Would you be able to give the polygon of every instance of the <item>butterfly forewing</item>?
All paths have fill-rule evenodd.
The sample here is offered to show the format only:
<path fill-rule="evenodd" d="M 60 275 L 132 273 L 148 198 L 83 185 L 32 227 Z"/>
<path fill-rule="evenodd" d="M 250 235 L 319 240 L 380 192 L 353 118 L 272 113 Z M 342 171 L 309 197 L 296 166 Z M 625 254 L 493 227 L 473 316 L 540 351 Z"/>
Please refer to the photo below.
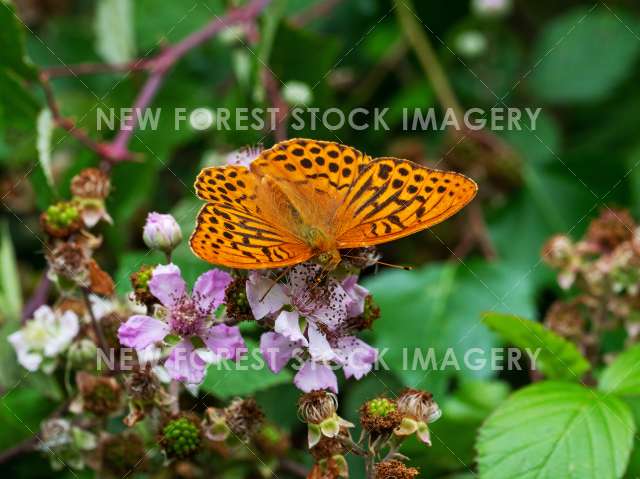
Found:
<path fill-rule="evenodd" d="M 337 213 L 337 221 L 341 225 L 336 237 L 339 248 L 368 246 L 386 242 L 414 233 L 443 221 L 463 208 L 476 195 L 477 185 L 472 180 L 458 173 L 433 170 L 408 161 L 394 158 L 380 158 L 374 160 L 362 171 L 350 188 L 341 207 Z"/>
<path fill-rule="evenodd" d="M 190 239 L 191 248 L 196 255 L 209 262 L 230 267 L 251 269 L 272 268 L 300 263 L 313 255 L 307 246 L 281 226 L 263 217 L 256 196 L 256 178 L 246 167 L 230 166 L 204 169 L 198 176 L 195 185 L 196 191 L 199 197 L 208 201 L 203 207 L 198 215 L 196 227 Z"/>

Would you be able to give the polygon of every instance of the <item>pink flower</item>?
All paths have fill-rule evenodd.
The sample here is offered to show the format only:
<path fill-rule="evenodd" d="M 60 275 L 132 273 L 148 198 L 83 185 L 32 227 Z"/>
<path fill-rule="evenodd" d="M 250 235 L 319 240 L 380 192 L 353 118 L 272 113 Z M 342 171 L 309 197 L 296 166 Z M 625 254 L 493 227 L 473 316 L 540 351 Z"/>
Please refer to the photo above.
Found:
<path fill-rule="evenodd" d="M 307 263 L 293 268 L 286 284 L 281 284 L 254 272 L 247 282 L 247 298 L 256 319 L 271 318 L 274 322 L 274 330 L 263 334 L 261 340 L 261 351 L 271 369 L 276 372 L 282 369 L 297 351 L 301 353 L 305 352 L 310 359 L 309 366 L 303 367 L 296 377 L 295 384 L 303 390 L 311 385 L 330 384 L 331 388 L 338 389 L 335 375 L 327 365 L 332 363 L 343 367 L 345 376 L 359 379 L 369 372 L 377 359 L 377 351 L 349 333 L 348 319 L 363 314 L 364 302 L 370 292 L 357 284 L 357 276 L 351 276 L 340 282 L 330 278 L 320 287 L 315 280 L 321 271 L 321 266 Z M 328 367 L 329 375 L 323 367 Z"/>
<path fill-rule="evenodd" d="M 319 390 L 328 389 L 338 394 L 337 378 L 329 366 L 311 361 L 307 361 L 303 365 L 294 378 L 294 384 L 301 390 L 305 392 L 310 392 L 314 390 Z"/>
<path fill-rule="evenodd" d="M 141 350 L 160 342 L 170 333 L 179 336 L 183 339 L 172 348 L 165 365 L 172 378 L 190 383 L 198 383 L 203 380 L 205 369 L 205 362 L 198 354 L 190 339 L 198 336 L 214 354 L 216 359 L 235 359 L 246 349 L 238 328 L 222 324 L 212 325 L 213 313 L 224 301 L 225 289 L 232 280 L 231 276 L 223 271 L 213 269 L 203 274 L 197 279 L 191 296 L 187 292 L 185 283 L 177 266 L 173 264 L 156 266 L 149 282 L 149 290 L 162 304 L 166 309 L 165 321 L 145 315 L 134 315 L 118 329 L 119 340 L 123 345 Z"/>

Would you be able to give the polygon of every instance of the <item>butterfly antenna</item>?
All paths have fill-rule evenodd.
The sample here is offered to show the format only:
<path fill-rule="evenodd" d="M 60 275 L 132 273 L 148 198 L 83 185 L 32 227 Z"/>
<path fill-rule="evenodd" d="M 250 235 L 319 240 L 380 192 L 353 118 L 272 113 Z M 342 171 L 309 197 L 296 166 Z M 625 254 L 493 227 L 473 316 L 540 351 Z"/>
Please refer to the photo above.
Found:
<path fill-rule="evenodd" d="M 412 266 L 403 265 L 399 265 L 385 262 L 378 260 L 377 259 L 373 265 L 379 265 L 393 268 L 397 269 L 401 269 L 407 271 L 413 270 Z M 355 259 L 359 259 L 358 257 L 346 255 L 343 254 L 342 257 Z"/>
<path fill-rule="evenodd" d="M 263 302 L 266 297 L 271 291 L 276 284 L 288 273 L 290 272 L 292 267 L 287 267 L 286 269 L 279 274 L 278 275 L 274 281 L 274 282 L 267 290 L 261 298 L 259 302 Z"/>

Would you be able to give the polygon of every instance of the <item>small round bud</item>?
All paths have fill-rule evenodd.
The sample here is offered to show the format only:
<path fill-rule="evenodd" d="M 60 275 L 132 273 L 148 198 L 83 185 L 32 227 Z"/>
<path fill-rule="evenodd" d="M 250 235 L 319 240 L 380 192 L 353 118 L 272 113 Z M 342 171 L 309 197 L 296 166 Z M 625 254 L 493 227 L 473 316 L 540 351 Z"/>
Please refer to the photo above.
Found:
<path fill-rule="evenodd" d="M 182 234 L 179 226 L 174 217 L 169 214 L 160 214 L 152 211 L 148 216 L 143 231 L 143 239 L 146 245 L 151 249 L 158 249 L 168 254 L 182 242 Z"/>
<path fill-rule="evenodd" d="M 298 405 L 298 415 L 300 420 L 308 424 L 319 424 L 328 419 L 332 418 L 336 414 L 338 403 L 336 395 L 326 391 L 312 391 L 303 395 L 299 398 Z"/>
<path fill-rule="evenodd" d="M 48 207 L 46 211 L 41 214 L 40 219 L 41 224 L 46 233 L 53 237 L 62 238 L 67 238 L 72 234 L 80 230 L 82 226 L 82 221 L 79 209 L 73 202 L 59 202 Z"/>
<path fill-rule="evenodd" d="M 512 0 L 472 0 L 471 8 L 475 15 L 482 18 L 496 18 L 506 16 L 512 9 Z"/>
<path fill-rule="evenodd" d="M 313 93 L 306 83 L 298 81 L 289 81 L 282 87 L 282 98 L 290 105 L 309 105 L 313 100 Z"/>
<path fill-rule="evenodd" d="M 201 433 L 199 425 L 194 421 L 186 416 L 183 416 L 169 421 L 164 427 L 161 434 L 160 443 L 167 457 L 171 459 L 183 459 L 191 456 L 199 450 L 201 443 Z"/>
<path fill-rule="evenodd" d="M 85 338 L 71 344 L 68 351 L 68 358 L 74 368 L 81 368 L 95 366 L 97 348 L 94 342 Z"/>
<path fill-rule="evenodd" d="M 386 460 L 388 461 L 381 462 L 375 465 L 375 479 L 412 479 L 418 475 L 419 471 L 415 468 L 409 467 L 397 460 Z"/>
<path fill-rule="evenodd" d="M 477 58 L 486 52 L 488 45 L 487 37 L 481 32 L 473 30 L 470 30 L 459 33 L 454 42 L 456 53 L 468 58 Z"/>

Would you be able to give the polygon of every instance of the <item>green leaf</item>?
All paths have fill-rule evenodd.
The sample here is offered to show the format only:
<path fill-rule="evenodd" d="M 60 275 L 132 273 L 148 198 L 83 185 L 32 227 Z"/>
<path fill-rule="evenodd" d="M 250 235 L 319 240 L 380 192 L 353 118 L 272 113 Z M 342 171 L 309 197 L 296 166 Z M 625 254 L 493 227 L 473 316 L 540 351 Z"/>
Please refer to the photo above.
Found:
<path fill-rule="evenodd" d="M 56 406 L 54 402 L 40 394 L 37 390 L 28 388 L 9 390 L 0 400 L 0 422 L 4 425 L 0 429 L 0 451 L 18 443 L 22 440 L 32 436 L 40 430 L 40 422 L 46 418 Z"/>
<path fill-rule="evenodd" d="M 18 321 L 20 317 L 22 309 L 22 294 L 19 275 L 15 253 L 8 225 L 5 221 L 1 226 L 0 237 L 0 292 L 1 296 L 0 305 L 0 315 L 5 318 L 6 323 L 14 323 Z"/>
<path fill-rule="evenodd" d="M 53 187 L 53 177 L 51 159 L 51 142 L 54 125 L 51 112 L 47 107 L 39 113 L 37 120 L 37 147 L 40 164 L 45 174 L 48 183 Z"/>
<path fill-rule="evenodd" d="M 590 8 L 578 8 L 557 18 L 547 25 L 535 43 L 531 57 L 532 71 L 529 80 L 531 89 L 542 99 L 557 103 L 600 100 L 607 96 L 631 72 L 640 50 L 640 42 L 636 39 L 639 28 L 638 18 L 619 12 L 615 12 L 602 5 L 595 5 Z"/>
<path fill-rule="evenodd" d="M 623 476 L 628 461 L 635 431 L 632 413 L 627 405 L 619 399 L 573 383 L 557 382 L 543 382 L 522 389 L 513 395 L 492 414 L 481 428 L 476 445 L 480 479 L 495 479 L 604 479 L 613 479 Z"/>
<path fill-rule="evenodd" d="M 125 63 L 133 58 L 135 54 L 135 44 L 133 28 L 133 7 L 130 0 L 99 0 L 97 7 L 95 20 L 96 48 L 101 57 L 106 61 L 113 64 Z"/>
<path fill-rule="evenodd" d="M 622 396 L 640 396 L 640 345 L 636 345 L 621 353 L 603 372 L 598 385 L 600 390 Z"/>
<path fill-rule="evenodd" d="M 381 318 L 374 324 L 375 344 L 384 353 L 382 358 L 390 368 L 407 386 L 416 388 L 439 389 L 447 378 L 456 375 L 467 379 L 488 377 L 493 374 L 488 364 L 476 370 L 463 367 L 465 352 L 478 347 L 487 354 L 491 347 L 495 346 L 495 336 L 479 321 L 480 313 L 499 305 L 517 314 L 533 314 L 532 290 L 526 277 L 514 284 L 514 270 L 503 265 L 478 261 L 467 261 L 463 267 L 450 263 L 434 264 L 412 271 L 389 271 L 382 273 L 365 283 L 381 309 Z M 461 368 L 446 364 L 447 355 L 454 355 Z M 427 358 L 431 351 L 437 362 L 419 361 Z"/>
<path fill-rule="evenodd" d="M 17 15 L 11 2 L 7 0 L 0 0 L 0 68 L 15 72 L 18 75 L 30 79 L 35 79 L 36 75 L 36 71 L 26 54 L 24 36 L 24 25 Z"/>
<path fill-rule="evenodd" d="M 247 340 L 248 353 L 237 362 L 227 360 L 209 366 L 204 382 L 201 389 L 222 399 L 237 396 L 249 395 L 276 385 L 292 381 L 292 374 L 286 368 L 276 374 L 269 369 L 263 359 L 258 346 L 255 342 Z"/>
<path fill-rule="evenodd" d="M 535 361 L 536 368 L 551 379 L 564 379 L 572 381 L 579 381 L 582 375 L 591 368 L 587 360 L 583 357 L 574 344 L 557 335 L 539 323 L 515 316 L 490 312 L 483 314 L 483 322 L 491 329 L 501 336 L 503 340 L 523 350 L 527 349 L 534 353 L 539 352 Z"/>

